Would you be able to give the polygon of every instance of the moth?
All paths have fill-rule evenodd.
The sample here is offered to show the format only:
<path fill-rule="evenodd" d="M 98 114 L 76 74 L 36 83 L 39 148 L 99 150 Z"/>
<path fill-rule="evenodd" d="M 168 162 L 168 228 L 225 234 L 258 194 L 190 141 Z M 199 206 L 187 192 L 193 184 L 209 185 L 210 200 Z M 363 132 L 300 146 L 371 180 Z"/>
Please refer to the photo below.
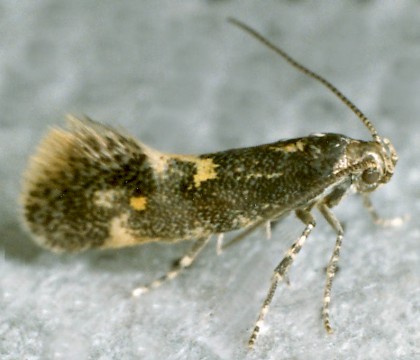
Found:
<path fill-rule="evenodd" d="M 316 224 L 313 213 L 317 208 L 336 233 L 335 246 L 328 265 L 323 302 L 322 319 L 327 332 L 332 332 L 329 315 L 332 281 L 335 274 L 343 237 L 343 228 L 331 209 L 351 190 L 363 195 L 365 204 L 376 222 L 381 222 L 368 197 L 369 193 L 391 180 L 398 158 L 397 153 L 389 140 L 381 137 L 366 116 L 330 82 L 302 65 L 247 25 L 235 19 L 228 19 L 231 23 L 253 36 L 298 70 L 321 83 L 353 111 L 370 132 L 372 140 L 364 141 L 333 133 L 321 133 L 255 146 L 199 155 L 180 155 L 160 152 L 142 143 L 125 133 L 87 118 L 68 117 L 68 128 L 53 128 L 41 142 L 35 154 L 30 160 L 24 179 L 22 198 L 24 223 L 37 243 L 53 251 L 64 252 L 123 247 L 151 242 L 175 243 L 182 240 L 195 240 L 191 248 L 167 274 L 147 285 L 134 290 L 133 294 L 138 295 L 177 276 L 181 270 L 191 265 L 198 254 L 214 234 L 220 238 L 227 232 L 243 229 L 242 237 L 263 226 L 293 211 L 303 223 L 304 229 L 301 235 L 289 249 L 274 271 L 268 293 L 264 301 L 248 343 L 253 348 L 278 284 L 285 278 L 293 261 Z"/>

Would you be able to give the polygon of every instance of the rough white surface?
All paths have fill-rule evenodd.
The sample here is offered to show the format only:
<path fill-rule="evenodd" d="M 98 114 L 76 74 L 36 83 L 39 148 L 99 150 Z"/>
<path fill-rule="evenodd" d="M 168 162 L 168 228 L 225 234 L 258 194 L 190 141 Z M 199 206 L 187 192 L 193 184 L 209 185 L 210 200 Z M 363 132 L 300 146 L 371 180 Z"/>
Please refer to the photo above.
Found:
<path fill-rule="evenodd" d="M 271 1 L 95 1 L 1 0 L 0 11 L 0 359 L 404 359 L 420 357 L 420 233 L 419 229 L 420 57 L 420 3 L 413 1 Z M 346 227 L 339 273 L 333 286 L 331 312 L 335 333 L 328 337 L 321 325 L 320 314 L 326 266 L 335 236 L 317 213 L 318 223 L 290 272 L 291 287 L 280 285 L 254 352 L 247 352 L 245 345 L 270 282 L 271 271 L 304 227 L 290 216 L 273 230 L 272 240 L 265 240 L 263 230 L 217 257 L 212 243 L 201 255 L 192 268 L 172 282 L 137 299 L 130 296 L 132 289 L 164 273 L 189 244 L 170 246 L 154 244 L 136 248 L 59 256 L 37 247 L 20 227 L 18 201 L 20 179 L 28 158 L 48 126 L 62 124 L 64 113 L 86 114 L 95 119 L 126 129 L 151 146 L 167 151 L 197 153 L 251 145 L 316 132 L 337 132 L 365 140 L 370 137 L 356 118 L 322 87 L 296 72 L 253 39 L 224 22 L 227 16 L 234 16 L 253 26 L 306 64 L 327 77 L 369 115 L 381 134 L 390 137 L 401 155 L 393 181 L 374 195 L 374 201 L 383 216 L 411 214 L 411 221 L 393 230 L 374 227 L 356 197 L 346 199 L 335 211 Z"/>

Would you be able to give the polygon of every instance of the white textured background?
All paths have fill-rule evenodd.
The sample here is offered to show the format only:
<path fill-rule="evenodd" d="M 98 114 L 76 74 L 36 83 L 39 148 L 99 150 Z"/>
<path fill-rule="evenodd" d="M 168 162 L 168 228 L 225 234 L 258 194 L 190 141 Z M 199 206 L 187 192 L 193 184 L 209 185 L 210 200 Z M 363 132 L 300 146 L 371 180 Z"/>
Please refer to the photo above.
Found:
<path fill-rule="evenodd" d="M 419 169 L 420 124 L 420 3 L 416 1 L 197 1 L 106 1 L 0 0 L 0 359 L 405 359 L 420 358 L 420 235 L 418 221 L 420 213 Z M 296 72 L 254 40 L 224 22 L 228 15 L 244 20 L 313 69 L 326 76 L 370 116 L 380 133 L 392 139 L 401 156 L 393 181 L 373 195 L 375 203 L 385 217 L 410 213 L 412 220 L 396 230 L 374 227 L 357 197 L 346 198 L 335 211 L 347 229 L 338 276 L 333 287 L 332 320 L 337 332 L 330 337 L 325 334 L 320 318 L 325 267 L 334 242 L 334 234 L 318 215 L 318 225 L 290 272 L 292 287 L 280 286 L 254 352 L 246 353 L 246 342 L 269 283 L 272 270 L 303 227 L 291 216 L 277 227 L 270 242 L 260 232 L 217 257 L 212 243 L 193 267 L 176 280 L 138 300 L 130 298 L 130 289 L 164 273 L 189 244 L 170 246 L 154 244 L 136 248 L 58 256 L 35 246 L 20 226 L 18 200 L 21 174 L 30 155 L 49 126 L 63 124 L 64 113 L 86 114 L 97 120 L 124 128 L 148 144 L 165 151 L 197 153 L 251 145 L 322 131 L 338 132 L 366 140 L 370 136 L 357 119 L 323 88 Z"/>

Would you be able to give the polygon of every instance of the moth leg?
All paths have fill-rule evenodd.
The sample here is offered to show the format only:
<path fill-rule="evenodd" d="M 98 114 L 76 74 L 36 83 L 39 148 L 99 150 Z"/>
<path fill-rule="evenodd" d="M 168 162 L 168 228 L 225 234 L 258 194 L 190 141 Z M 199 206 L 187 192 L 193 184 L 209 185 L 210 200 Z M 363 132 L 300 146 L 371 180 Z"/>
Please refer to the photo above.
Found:
<path fill-rule="evenodd" d="M 271 233 L 272 228 L 271 221 L 267 221 L 266 224 L 266 236 L 268 240 L 272 240 L 271 239 L 272 231 Z M 289 287 L 291 286 L 291 283 L 288 274 L 284 274 L 283 279 L 286 285 Z"/>
<path fill-rule="evenodd" d="M 238 242 L 242 240 L 255 231 L 255 230 L 264 225 L 264 223 L 268 220 L 264 219 L 261 219 L 244 230 L 234 237 L 228 242 L 224 244 L 223 243 L 222 250 L 223 250 Z"/>
<path fill-rule="evenodd" d="M 219 233 L 221 234 L 218 234 L 216 246 L 216 254 L 220 256 L 223 251 L 223 249 L 224 233 Z"/>
<path fill-rule="evenodd" d="M 200 252 L 210 240 L 211 236 L 204 238 L 197 239 L 192 246 L 185 255 L 178 260 L 172 270 L 169 271 L 164 275 L 148 284 L 144 286 L 135 288 L 132 292 L 133 296 L 137 297 L 147 292 L 160 286 L 165 282 L 173 279 L 179 275 L 181 271 L 188 267 L 193 263 L 197 256 Z"/>
<path fill-rule="evenodd" d="M 271 222 L 269 219 L 268 222 L 267 220 L 265 226 L 266 234 L 266 238 L 270 240 L 272 235 Z"/>
<path fill-rule="evenodd" d="M 310 233 L 316 225 L 315 221 L 311 213 L 307 210 L 297 210 L 296 214 L 299 219 L 303 221 L 306 226 L 298 240 L 290 247 L 281 261 L 275 269 L 271 280 L 271 284 L 265 299 L 261 308 L 253 330 L 248 342 L 249 348 L 253 348 L 257 339 L 261 327 L 264 321 L 265 315 L 267 314 L 278 284 L 280 282 L 287 277 L 287 273 L 295 258 L 301 249 Z"/>
<path fill-rule="evenodd" d="M 247 237 L 259 228 L 261 227 L 265 227 L 265 230 L 267 239 L 271 239 L 272 231 L 272 229 L 280 219 L 280 218 L 273 217 L 268 220 L 266 219 L 268 218 L 261 219 L 256 222 L 250 226 L 234 237 L 226 243 L 222 245 L 222 250 L 223 250 L 237 243 Z"/>
<path fill-rule="evenodd" d="M 398 217 L 387 219 L 383 218 L 378 214 L 373 205 L 370 199 L 368 194 L 362 194 L 363 198 L 363 204 L 366 208 L 375 224 L 385 227 L 394 227 L 402 225 L 406 220 L 408 220 L 407 216 L 402 217 Z"/>
<path fill-rule="evenodd" d="M 343 229 L 339 221 L 331 211 L 329 207 L 323 202 L 318 205 L 318 208 L 323 216 L 335 231 L 337 235 L 335 246 L 327 267 L 326 276 L 327 276 L 326 283 L 324 290 L 323 304 L 322 313 L 322 317 L 325 329 L 330 335 L 333 331 L 330 323 L 329 312 L 329 308 L 331 297 L 332 282 L 337 270 L 337 265 L 339 258 L 340 254 L 340 250 L 344 233 Z"/>

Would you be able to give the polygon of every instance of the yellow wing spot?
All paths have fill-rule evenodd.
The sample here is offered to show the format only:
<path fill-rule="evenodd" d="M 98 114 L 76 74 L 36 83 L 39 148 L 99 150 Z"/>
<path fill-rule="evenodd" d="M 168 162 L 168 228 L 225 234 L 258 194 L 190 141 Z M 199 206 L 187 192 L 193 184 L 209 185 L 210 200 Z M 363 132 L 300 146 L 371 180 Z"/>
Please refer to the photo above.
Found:
<path fill-rule="evenodd" d="M 217 165 L 213 163 L 212 159 L 198 159 L 194 162 L 196 162 L 196 173 L 194 176 L 194 184 L 197 189 L 201 184 L 201 183 L 211 179 L 216 179 L 217 177 L 217 173 L 216 169 Z"/>
<path fill-rule="evenodd" d="M 206 159 L 202 159 L 198 157 L 193 155 L 189 155 L 171 154 L 170 157 L 179 161 L 187 162 L 195 164 L 196 169 L 196 173 L 193 178 L 194 184 L 197 189 L 201 184 L 201 183 L 211 179 L 217 179 L 217 173 L 216 169 L 219 165 L 215 164 L 212 159 L 208 158 Z"/>
<path fill-rule="evenodd" d="M 147 206 L 147 198 L 144 196 L 141 196 L 137 197 L 131 197 L 130 200 L 130 205 L 134 210 L 141 211 L 145 210 Z"/>
<path fill-rule="evenodd" d="M 283 147 L 284 151 L 288 152 L 292 152 L 303 151 L 304 149 L 304 143 L 300 140 L 295 143 L 292 143 L 287 145 Z"/>
<path fill-rule="evenodd" d="M 286 145 L 274 146 L 270 146 L 269 149 L 274 151 L 277 152 L 287 152 L 285 153 L 291 152 L 304 151 L 305 147 L 305 145 L 303 141 L 301 140 L 299 140 L 293 143 L 290 143 Z"/>
<path fill-rule="evenodd" d="M 163 153 L 142 144 L 142 151 L 146 156 L 151 168 L 155 171 L 155 175 L 160 176 L 165 176 L 165 172 L 167 171 L 170 160 L 175 160 L 192 163 L 196 166 L 196 173 L 193 178 L 194 185 L 197 189 L 203 181 L 204 182 L 208 180 L 217 178 L 217 173 L 216 168 L 219 166 L 215 164 L 211 158 L 203 159 L 193 155 L 171 154 L 167 153 Z M 136 209 L 136 205 L 132 205 L 134 200 L 130 200 L 132 207 Z"/>

